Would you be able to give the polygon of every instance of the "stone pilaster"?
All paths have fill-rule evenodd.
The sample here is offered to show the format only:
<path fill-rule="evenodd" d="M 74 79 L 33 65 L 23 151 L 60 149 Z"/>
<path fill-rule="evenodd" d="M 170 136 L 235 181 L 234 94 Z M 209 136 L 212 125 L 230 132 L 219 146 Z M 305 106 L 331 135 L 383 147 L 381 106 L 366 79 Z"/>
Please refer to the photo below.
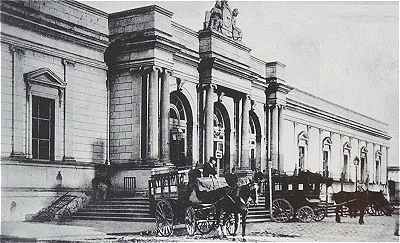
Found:
<path fill-rule="evenodd" d="M 150 161 L 155 161 L 159 160 L 159 148 L 158 144 L 159 140 L 159 125 L 158 121 L 159 107 L 158 91 L 159 83 L 159 69 L 153 66 L 150 73 L 148 85 L 148 131 L 148 144 L 147 159 Z"/>
<path fill-rule="evenodd" d="M 279 152 L 278 148 L 279 144 L 279 125 L 278 127 L 279 121 L 279 105 L 274 105 L 276 106 L 273 106 L 271 118 L 272 122 L 271 127 L 271 146 L 270 144 L 271 152 L 272 168 L 277 169 L 279 169 L 279 157 L 278 159 Z"/>
<path fill-rule="evenodd" d="M 9 49 L 11 53 L 12 57 L 12 123 L 11 152 L 11 157 L 25 157 L 25 153 L 24 146 L 29 143 L 26 139 L 25 133 L 28 129 L 26 121 L 24 125 L 26 106 L 26 101 L 22 98 L 26 96 L 23 94 L 24 90 L 23 73 L 24 60 L 23 59 L 25 52 L 22 48 L 15 46 L 11 45 Z"/>
<path fill-rule="evenodd" d="M 74 110 L 73 112 L 74 100 L 70 89 L 66 89 L 64 95 L 64 130 L 63 134 L 64 138 L 63 153 L 63 161 L 75 161 L 73 151 L 73 141 L 74 137 L 73 130 L 74 132 L 73 119 Z M 66 59 L 62 59 L 62 63 L 64 67 L 64 82 L 68 84 L 71 80 L 70 81 L 71 74 L 73 71 L 75 63 Z M 70 85 L 67 87 L 71 87 L 71 83 Z"/>
<path fill-rule="evenodd" d="M 283 106 L 279 106 L 279 119 L 278 143 L 278 168 L 280 171 L 284 171 L 284 150 L 283 152 L 284 144 L 284 133 L 285 131 L 284 126 L 284 122 L 283 115 L 284 117 L 285 107 Z"/>
<path fill-rule="evenodd" d="M 170 95 L 169 88 L 170 78 L 172 73 L 166 69 L 163 69 L 161 81 L 161 113 L 160 111 L 161 117 L 160 127 L 161 135 L 161 158 L 162 162 L 167 163 L 169 163 L 170 160 L 169 155 L 169 117 Z"/>

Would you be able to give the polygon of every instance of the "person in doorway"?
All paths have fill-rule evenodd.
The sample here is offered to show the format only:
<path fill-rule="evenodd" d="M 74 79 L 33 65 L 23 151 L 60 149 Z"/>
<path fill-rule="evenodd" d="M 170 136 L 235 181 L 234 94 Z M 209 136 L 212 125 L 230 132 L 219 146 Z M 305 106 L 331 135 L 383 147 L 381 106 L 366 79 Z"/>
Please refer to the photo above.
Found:
<path fill-rule="evenodd" d="M 210 157 L 209 161 L 204 164 L 203 169 L 203 177 L 216 177 L 217 172 L 216 169 L 216 159 L 214 157 Z"/>

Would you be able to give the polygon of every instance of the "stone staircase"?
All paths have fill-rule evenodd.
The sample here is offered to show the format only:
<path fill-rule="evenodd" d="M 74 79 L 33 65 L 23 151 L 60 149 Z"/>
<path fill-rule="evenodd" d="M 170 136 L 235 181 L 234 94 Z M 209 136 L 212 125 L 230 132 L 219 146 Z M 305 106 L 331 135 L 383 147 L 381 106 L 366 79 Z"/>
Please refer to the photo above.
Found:
<path fill-rule="evenodd" d="M 132 197 L 127 197 L 117 196 L 119 197 L 114 197 L 101 202 L 94 202 L 90 203 L 86 208 L 80 209 L 74 216 L 73 214 L 73 219 L 80 220 L 102 220 L 123 221 L 146 222 L 154 222 L 154 218 L 150 211 L 150 205 L 149 201 L 147 197 L 140 196 Z"/>
<path fill-rule="evenodd" d="M 256 206 L 251 206 L 249 209 L 249 211 L 247 217 L 247 223 L 257 223 L 268 222 L 272 221 L 270 219 L 269 209 L 266 209 L 265 206 L 265 198 L 264 196 L 260 196 L 258 200 L 258 205 Z"/>

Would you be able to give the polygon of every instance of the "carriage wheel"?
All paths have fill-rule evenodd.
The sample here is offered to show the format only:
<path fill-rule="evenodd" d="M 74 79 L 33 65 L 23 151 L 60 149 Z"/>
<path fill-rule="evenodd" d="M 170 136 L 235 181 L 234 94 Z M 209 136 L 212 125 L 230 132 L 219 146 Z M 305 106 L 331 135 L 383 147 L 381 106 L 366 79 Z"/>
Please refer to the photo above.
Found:
<path fill-rule="evenodd" d="M 271 215 L 273 221 L 278 222 L 287 222 L 293 217 L 294 213 L 293 207 L 291 205 L 287 200 L 283 199 L 275 199 L 272 204 L 272 211 L 273 211 Z"/>
<path fill-rule="evenodd" d="M 196 220 L 195 211 L 193 207 L 188 207 L 186 210 L 185 217 L 185 221 L 186 229 L 189 235 L 192 236 L 195 234 L 196 230 Z"/>
<path fill-rule="evenodd" d="M 167 201 L 166 200 L 162 200 L 158 202 L 157 202 L 155 210 L 155 219 L 157 230 L 157 234 L 161 236 L 168 236 L 172 235 L 174 229 L 173 220 L 174 215 L 171 204 Z"/>
<path fill-rule="evenodd" d="M 225 227 L 229 235 L 234 236 L 236 235 L 238 228 L 237 226 L 235 229 L 235 219 L 234 214 L 230 214 L 227 218 L 225 222 Z"/>
<path fill-rule="evenodd" d="M 299 220 L 304 223 L 308 223 L 312 221 L 314 217 L 315 217 L 314 212 L 312 208 L 308 206 L 304 206 L 300 208 L 297 211 L 296 215 Z"/>
<path fill-rule="evenodd" d="M 314 221 L 318 222 L 323 220 L 326 217 L 327 213 L 327 209 L 324 207 L 317 207 L 314 211 Z"/>

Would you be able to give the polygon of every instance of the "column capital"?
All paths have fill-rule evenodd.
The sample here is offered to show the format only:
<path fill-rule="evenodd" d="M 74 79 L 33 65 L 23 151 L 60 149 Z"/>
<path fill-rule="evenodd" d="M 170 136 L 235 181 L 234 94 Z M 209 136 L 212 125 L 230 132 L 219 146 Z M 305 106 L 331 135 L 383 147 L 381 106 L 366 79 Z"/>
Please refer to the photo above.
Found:
<path fill-rule="evenodd" d="M 75 67 L 76 62 L 70 59 L 64 58 L 62 58 L 61 62 L 65 67 L 69 65 L 73 67 Z"/>
<path fill-rule="evenodd" d="M 25 49 L 19 46 L 14 45 L 10 45 L 9 47 L 9 51 L 12 53 L 26 54 L 25 53 Z"/>

